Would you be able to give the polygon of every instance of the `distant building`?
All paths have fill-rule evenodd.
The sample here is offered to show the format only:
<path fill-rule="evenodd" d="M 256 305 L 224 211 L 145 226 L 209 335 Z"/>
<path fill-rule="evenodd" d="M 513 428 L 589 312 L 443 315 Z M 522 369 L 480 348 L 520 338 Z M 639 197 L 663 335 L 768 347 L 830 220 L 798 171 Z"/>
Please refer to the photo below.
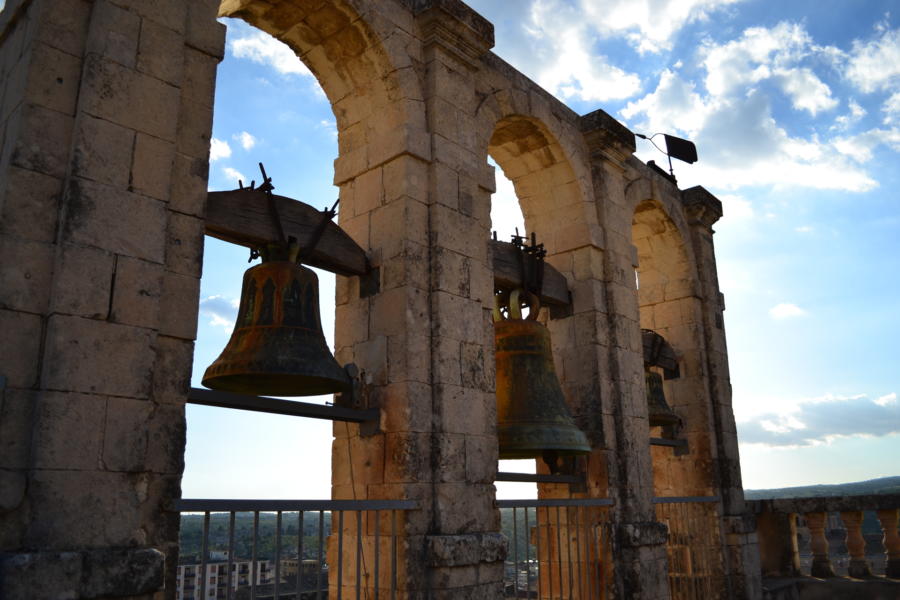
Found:
<path fill-rule="evenodd" d="M 205 599 L 201 595 L 201 577 L 197 577 L 202 571 L 202 564 L 184 564 L 178 565 L 176 577 L 176 587 L 175 600 L 206 600 L 217 598 L 225 598 L 228 587 L 234 590 L 251 585 L 251 580 L 255 579 L 257 585 L 262 585 L 274 582 L 274 562 L 269 560 L 260 560 L 256 562 L 257 566 L 255 573 L 251 573 L 252 561 L 237 559 L 232 562 L 230 577 L 228 571 L 227 552 L 211 552 L 210 556 L 213 560 L 206 564 L 206 576 Z"/>

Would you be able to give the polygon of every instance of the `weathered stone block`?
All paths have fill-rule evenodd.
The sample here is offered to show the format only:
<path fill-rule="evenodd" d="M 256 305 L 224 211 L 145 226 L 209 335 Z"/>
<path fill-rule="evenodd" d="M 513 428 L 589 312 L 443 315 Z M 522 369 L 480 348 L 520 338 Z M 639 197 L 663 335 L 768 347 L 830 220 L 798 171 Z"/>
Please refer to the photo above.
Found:
<path fill-rule="evenodd" d="M 102 463 L 106 470 L 138 472 L 147 470 L 146 460 L 152 415 L 154 411 L 154 404 L 145 400 L 136 400 L 125 398 L 109 398 L 105 415 L 104 432 L 102 443 Z"/>
<path fill-rule="evenodd" d="M 28 101 L 68 115 L 74 114 L 78 93 L 78 86 L 81 70 L 81 59 L 44 44 L 35 44 L 32 55 L 32 61 L 29 71 L 29 79 L 26 93 Z"/>
<path fill-rule="evenodd" d="M 185 122 L 176 118 L 179 114 L 179 90 L 169 84 L 106 59 L 93 55 L 86 57 L 80 101 L 80 108 L 87 113 L 168 141 L 175 141 L 177 127 Z"/>
<path fill-rule="evenodd" d="M 188 276 L 166 271 L 163 280 L 163 292 L 160 310 L 160 334 L 178 338 L 193 340 L 196 336 L 198 318 L 199 296 L 199 278 Z"/>
<path fill-rule="evenodd" d="M 112 295 L 110 319 L 118 323 L 154 329 L 159 327 L 160 298 L 162 293 L 162 282 L 165 268 L 158 264 L 124 256 L 120 256 L 116 258 L 114 285 Z"/>
<path fill-rule="evenodd" d="M 168 206 L 172 210 L 191 215 L 202 216 L 204 211 L 207 194 L 208 165 L 206 157 L 200 158 L 191 157 L 181 153 L 177 153 L 174 158 L 171 182 L 171 193 Z"/>
<path fill-rule="evenodd" d="M 9 166 L 7 173 L 7 185 L 0 203 L 0 211 L 3 215 L 0 219 L 0 233 L 14 236 L 23 239 L 53 243 L 56 232 L 58 203 L 62 184 L 60 179 L 32 171 Z"/>
<path fill-rule="evenodd" d="M 372 398 L 377 406 L 381 407 L 381 416 L 380 429 L 385 432 L 428 432 L 432 429 L 431 398 L 432 390 L 426 383 L 407 382 L 375 388 Z"/>
<path fill-rule="evenodd" d="M 450 534 L 465 533 L 476 531 L 497 531 L 499 527 L 499 513 L 495 506 L 495 489 L 493 484 L 484 485 L 464 483 L 435 483 L 435 521 L 440 531 Z"/>
<path fill-rule="evenodd" d="M 34 407 L 36 400 L 36 392 L 28 390 L 7 389 L 2 392 L 0 407 L 0 469 L 26 469 L 30 463 L 30 456 Z"/>
<path fill-rule="evenodd" d="M 95 248 L 66 244 L 61 247 L 54 276 L 51 303 L 53 312 L 92 318 L 105 319 L 109 313 L 111 289 L 115 271 L 115 256 L 107 252 Z"/>
<path fill-rule="evenodd" d="M 473 435 L 484 435 L 494 431 L 495 423 L 487 421 L 490 415 L 487 405 L 494 395 L 469 388 L 452 385 L 437 385 L 435 400 L 437 404 L 435 411 L 438 415 L 440 431 L 451 433 L 459 433 Z"/>
<path fill-rule="evenodd" d="M 384 483 L 413 483 L 429 481 L 431 470 L 431 440 L 430 435 L 410 432 L 385 433 L 385 454 Z"/>
<path fill-rule="evenodd" d="M 183 407 L 190 387 L 190 380 L 194 345 L 193 341 L 161 335 L 156 339 L 155 358 L 152 370 L 152 400 L 158 404 L 173 404 L 178 407 Z"/>
<path fill-rule="evenodd" d="M 153 365 L 155 333 L 146 329 L 76 317 L 53 315 L 48 319 L 46 349 L 43 362 L 42 385 L 45 389 L 62 390 L 141 398 L 146 398 L 150 390 L 151 369 Z"/>
<path fill-rule="evenodd" d="M 130 187 L 132 191 L 161 200 L 169 201 L 170 187 L 175 156 L 174 144 L 139 132 L 135 137 L 134 155 L 130 173 Z"/>
<path fill-rule="evenodd" d="M 40 470 L 33 473 L 29 486 L 29 495 L 32 518 L 26 537 L 27 546 L 49 550 L 64 548 L 91 546 L 128 546 L 141 544 L 145 535 L 142 530 L 140 507 L 146 498 L 148 481 L 145 475 L 91 471 Z"/>
<path fill-rule="evenodd" d="M 107 400 L 104 396 L 55 392 L 42 392 L 38 398 L 35 405 L 33 456 L 34 466 L 41 469 L 58 469 L 95 470 L 100 468 Z"/>
<path fill-rule="evenodd" d="M 123 66 L 131 68 L 135 66 L 138 44 L 140 37 L 140 17 L 132 12 L 123 9 L 108 0 L 102 0 L 97 3 L 92 13 L 87 43 L 86 52 L 90 54 L 94 54 L 116 62 Z"/>
<path fill-rule="evenodd" d="M 182 78 L 183 54 L 183 36 L 178 32 L 147 19 L 141 21 L 139 44 L 137 55 L 137 70 L 176 86 L 180 85 Z"/>
<path fill-rule="evenodd" d="M 186 44 L 219 59 L 224 56 L 226 27 L 216 21 L 217 12 L 220 2 L 216 1 L 205 0 L 200 2 L 193 2 L 188 5 L 188 13 L 186 23 Z M 169 4 L 175 0 L 168 0 Z"/>
<path fill-rule="evenodd" d="M 84 48 L 93 4 L 85 0 L 78 0 L 70 2 L 56 3 L 52 10 L 43 12 L 37 35 L 37 39 L 46 44 L 75 56 L 79 56 Z"/>
<path fill-rule="evenodd" d="M 216 72 L 219 59 L 215 57 L 185 45 L 183 51 L 183 89 L 184 97 L 190 100 L 206 106 L 212 106 L 214 100 L 216 76 Z"/>
<path fill-rule="evenodd" d="M 73 159 L 73 175 L 121 188 L 129 186 L 129 177 L 135 135 L 134 131 L 105 120 L 84 115 L 77 121 L 76 138 Z"/>
<path fill-rule="evenodd" d="M 4 266 L 0 273 L 0 308 L 40 313 L 46 311 L 51 280 L 53 276 L 53 253 L 54 247 L 50 244 L 16 239 L 11 237 L 2 237 L 0 241 L 0 254 L 4 261 Z"/>
<path fill-rule="evenodd" d="M 185 20 L 188 14 L 186 3 L 180 0 L 108 0 L 115 4 L 127 9 L 145 19 L 151 20 L 177 32 L 183 32 L 185 27 Z M 207 4 L 211 3 L 207 0 L 200 0 Z"/>
<path fill-rule="evenodd" d="M 163 263 L 165 239 L 161 232 L 165 231 L 167 217 L 164 204 L 157 200 L 73 177 L 66 194 L 67 211 L 63 234 L 68 241 L 81 243 L 124 255 L 159 263 Z"/>
<path fill-rule="evenodd" d="M 72 132 L 73 120 L 71 116 L 36 105 L 23 105 L 18 109 L 19 117 L 13 115 L 10 119 L 22 119 L 21 128 L 14 142 L 10 163 L 15 166 L 60 178 L 65 177 L 69 161 L 69 151 Z"/>
<path fill-rule="evenodd" d="M 184 406 L 156 405 L 153 409 L 148 422 L 142 425 L 148 435 L 145 461 L 142 466 L 146 470 L 157 473 L 163 473 L 176 476 L 179 483 L 184 469 L 184 455 L 186 440 L 186 423 Z"/>
<path fill-rule="evenodd" d="M 3 373 L 7 378 L 7 386 L 13 388 L 30 388 L 35 384 L 38 374 L 39 357 L 42 335 L 42 319 L 37 315 L 0 309 L 0 329 L 3 333 L 4 343 L 0 345 L 0 365 L 3 365 Z"/>
<path fill-rule="evenodd" d="M 212 108 L 201 103 L 192 101 L 186 98 L 183 91 L 181 102 L 181 108 L 178 119 L 177 140 L 177 148 L 178 152 L 194 158 L 199 158 L 204 160 L 208 158 L 211 140 L 212 120 Z"/>
<path fill-rule="evenodd" d="M 169 271 L 197 278 L 201 276 L 204 245 L 204 221 L 200 219 L 174 212 L 169 212 L 166 253 L 166 267 Z"/>
<path fill-rule="evenodd" d="M 428 203 L 428 167 L 426 163 L 411 156 L 403 155 L 389 162 L 383 166 L 383 181 L 385 197 L 385 201 L 388 205 L 393 201 L 405 196 L 422 203 Z"/>
<path fill-rule="evenodd" d="M 481 436 L 467 435 L 465 439 L 466 473 L 466 481 L 477 484 L 491 484 L 495 481 L 498 468 L 499 450 L 496 435 Z M 489 423 L 488 428 L 493 429 Z"/>

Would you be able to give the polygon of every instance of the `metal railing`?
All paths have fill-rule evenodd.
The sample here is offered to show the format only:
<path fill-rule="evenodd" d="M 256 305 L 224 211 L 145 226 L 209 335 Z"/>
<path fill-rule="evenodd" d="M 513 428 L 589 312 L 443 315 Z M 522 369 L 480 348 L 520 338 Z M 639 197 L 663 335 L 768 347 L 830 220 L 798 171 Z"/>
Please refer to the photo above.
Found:
<path fill-rule="evenodd" d="M 497 504 L 501 511 L 502 530 L 508 535 L 510 545 L 505 565 L 505 597 L 522 598 L 586 598 L 603 598 L 606 594 L 607 572 L 610 567 L 606 526 L 609 520 L 609 508 L 614 502 L 609 499 L 544 499 L 540 500 L 498 500 Z"/>
<path fill-rule="evenodd" d="M 417 502 L 409 500 L 284 500 L 210 500 L 185 499 L 176 502 L 173 509 L 182 513 L 182 562 L 192 548 L 186 547 L 186 522 L 192 517 L 202 519 L 197 563 L 199 598 L 207 599 L 209 581 L 208 565 L 224 562 L 227 581 L 224 598 L 230 600 L 236 596 L 238 588 L 248 587 L 251 600 L 267 598 L 302 600 L 343 599 L 345 592 L 348 598 L 395 599 L 398 591 L 397 537 L 404 511 L 417 508 Z M 249 565 L 247 585 L 240 584 L 241 567 Z M 286 560 L 296 564 L 296 573 L 286 573 L 282 563 Z M 211 561 L 211 551 L 218 551 L 225 561 Z M 273 560 L 273 567 L 265 570 L 263 560 Z M 304 573 L 311 564 L 313 573 Z"/>
<path fill-rule="evenodd" d="M 726 588 L 727 580 L 722 549 L 723 545 L 719 514 L 719 496 L 704 497 L 659 497 L 654 499 L 658 521 L 666 524 L 669 530 L 667 546 L 670 592 L 672 600 L 691 599 L 712 599 L 720 595 Z"/>

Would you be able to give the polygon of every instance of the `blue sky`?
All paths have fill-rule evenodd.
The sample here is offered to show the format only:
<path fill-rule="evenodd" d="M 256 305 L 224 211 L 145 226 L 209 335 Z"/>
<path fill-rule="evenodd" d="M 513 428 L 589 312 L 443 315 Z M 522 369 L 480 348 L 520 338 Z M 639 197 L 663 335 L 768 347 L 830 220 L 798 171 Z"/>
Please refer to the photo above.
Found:
<path fill-rule="evenodd" d="M 900 197 L 900 21 L 889 1 L 589 0 L 470 1 L 470 5 L 495 24 L 496 53 L 582 114 L 601 107 L 638 133 L 667 132 L 696 141 L 700 160 L 694 165 L 675 163 L 680 186 L 703 185 L 723 200 L 725 215 L 715 228 L 720 283 L 726 299 L 726 328 L 745 487 L 754 488 L 852 481 L 897 474 L 900 451 L 900 405 L 896 340 L 900 338 Z M 337 148 L 333 113 L 314 78 L 286 48 L 240 22 L 228 21 L 227 56 L 219 67 L 209 189 L 234 189 L 238 178 L 259 180 L 256 162 L 263 161 L 279 192 L 322 208 L 331 204 L 338 193 L 331 183 Z M 328 497 L 331 424 L 189 406 L 184 494 L 188 497 Z M 229 337 L 247 251 L 207 238 L 194 385 Z M 491 206 L 495 226 L 504 237 L 522 220 L 510 185 L 498 169 L 498 191 Z M 333 276 L 321 274 L 323 324 L 330 337 L 333 327 Z M 639 139 L 638 156 L 662 162 L 665 157 Z M 510 487 L 500 493 L 523 496 L 527 490 Z"/>

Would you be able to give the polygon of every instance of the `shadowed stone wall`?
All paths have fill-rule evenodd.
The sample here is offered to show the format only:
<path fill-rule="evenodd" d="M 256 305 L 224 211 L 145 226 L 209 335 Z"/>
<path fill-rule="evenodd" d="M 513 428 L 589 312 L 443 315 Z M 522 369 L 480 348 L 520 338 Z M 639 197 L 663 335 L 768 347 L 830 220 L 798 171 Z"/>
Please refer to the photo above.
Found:
<path fill-rule="evenodd" d="M 752 527 L 745 522 L 711 233 L 720 205 L 701 187 L 683 192 L 633 157 L 634 135 L 601 110 L 581 117 L 493 54 L 493 26 L 458 0 L 10 0 L 0 18 L 1 79 L 0 230 L 3 266 L 0 282 L 0 374 L 7 377 L 0 412 L 0 544 L 3 592 L 13 597 L 35 585 L 49 596 L 118 597 L 174 594 L 178 518 L 166 502 L 179 497 L 184 445 L 184 411 L 196 325 L 215 68 L 223 53 L 223 29 L 214 16 L 238 17 L 287 43 L 314 73 L 333 106 L 339 134 L 333 181 L 341 189 L 341 227 L 366 250 L 380 277 L 379 293 L 361 298 L 358 278 L 337 277 L 336 358 L 364 369 L 370 402 L 382 409 L 379 433 L 364 437 L 356 425 L 335 423 L 332 457 L 333 498 L 413 498 L 420 503 L 402 522 L 400 580 L 408 598 L 496 598 L 502 596 L 503 548 L 493 482 L 497 471 L 489 204 L 496 185 L 488 154 L 513 182 L 526 222 L 548 249 L 547 261 L 566 276 L 573 297 L 570 309 L 541 314 L 553 334 L 554 356 L 570 408 L 594 449 L 583 463 L 587 486 L 541 485 L 540 497 L 612 497 L 610 596 L 625 599 L 668 597 L 664 525 L 657 523 L 652 499 L 665 480 L 683 479 L 693 493 L 721 494 L 735 596 L 755 598 Z M 640 338 L 642 323 L 672 337 L 688 374 L 675 404 L 689 422 L 690 457 L 654 461 L 650 451 Z M 377 522 L 345 530 L 350 546 L 362 534 L 368 554 Z M 633 274 L 643 264 L 647 267 L 639 295 Z"/>

